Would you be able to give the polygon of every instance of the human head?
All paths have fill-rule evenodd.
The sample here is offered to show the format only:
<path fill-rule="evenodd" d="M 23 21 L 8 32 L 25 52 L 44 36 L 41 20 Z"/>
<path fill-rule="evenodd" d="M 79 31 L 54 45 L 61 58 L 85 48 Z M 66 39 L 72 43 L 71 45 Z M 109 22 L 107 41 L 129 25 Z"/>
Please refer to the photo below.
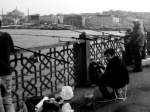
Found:
<path fill-rule="evenodd" d="M 130 34 L 133 30 L 130 26 L 126 31 L 127 34 Z"/>
<path fill-rule="evenodd" d="M 138 27 L 142 24 L 138 21 L 140 20 L 136 20 L 132 21 L 132 22 L 134 26 L 134 27 Z"/>
<path fill-rule="evenodd" d="M 115 55 L 115 53 L 114 49 L 110 48 L 108 49 L 104 52 L 104 56 L 105 55 L 107 61 L 111 60 Z"/>

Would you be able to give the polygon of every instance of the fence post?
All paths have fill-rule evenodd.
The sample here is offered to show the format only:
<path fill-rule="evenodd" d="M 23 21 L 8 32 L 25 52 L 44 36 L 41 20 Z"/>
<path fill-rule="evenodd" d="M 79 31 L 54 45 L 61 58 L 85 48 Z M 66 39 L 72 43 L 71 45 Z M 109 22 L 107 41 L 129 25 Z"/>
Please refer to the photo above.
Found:
<path fill-rule="evenodd" d="M 90 82 L 89 73 L 90 57 L 90 40 L 87 39 L 87 35 L 85 33 L 84 31 L 79 37 L 81 39 L 85 40 L 85 42 L 83 43 L 81 43 L 77 45 L 76 43 L 75 47 L 76 46 L 75 60 L 79 60 L 77 61 L 79 66 L 76 66 L 76 72 L 75 74 L 79 76 L 80 75 L 80 77 L 79 77 L 80 79 L 75 79 L 75 81 L 77 85 L 74 87 L 83 87 L 88 86 L 86 85 Z"/>

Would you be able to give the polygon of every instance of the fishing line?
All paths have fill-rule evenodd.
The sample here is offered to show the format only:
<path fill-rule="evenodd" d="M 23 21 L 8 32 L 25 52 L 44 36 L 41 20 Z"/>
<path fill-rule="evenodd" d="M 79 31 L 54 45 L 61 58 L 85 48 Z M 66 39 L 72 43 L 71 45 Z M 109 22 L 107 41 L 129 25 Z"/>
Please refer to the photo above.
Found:
<path fill-rule="evenodd" d="M 98 30 L 92 29 L 90 28 L 90 30 L 96 31 L 96 32 L 101 32 L 101 33 L 104 33 L 109 35 L 113 35 L 113 36 L 119 36 L 119 37 L 123 37 L 124 36 L 114 35 L 115 34 L 108 33 L 103 31 L 97 31 Z M 82 32 L 76 30 L 70 29 L 69 28 L 61 27 L 60 26 L 56 26 L 57 28 L 61 28 L 61 29 L 70 30 L 70 31 L 78 32 L 78 33 L 82 33 Z M 82 22 L 80 20 L 73 20 L 78 22 Z M 67 25 L 67 24 L 64 24 L 62 23 L 61 24 L 59 23 L 59 25 Z M 131 22 L 131 21 L 128 21 L 128 22 Z M 88 35 L 90 35 L 89 33 Z M 69 25 L 69 24 L 68 24 Z M 130 26 L 131 27 L 131 26 Z"/>
<path fill-rule="evenodd" d="M 64 61 L 66 60 L 59 59 L 49 56 L 39 53 L 36 52 L 28 49 L 17 46 L 13 46 L 15 47 L 26 51 L 34 53 L 35 57 L 39 55 L 50 58 L 57 60 L 61 62 L 67 63 L 68 64 L 72 64 L 72 62 Z"/>
<path fill-rule="evenodd" d="M 124 37 L 126 37 L 126 35 L 125 36 L 115 35 L 114 34 L 111 34 L 106 32 L 103 32 L 103 31 L 98 31 L 93 29 L 89 29 L 97 32 L 100 32 L 100 33 L 108 34 L 111 37 L 112 36 L 120 37 L 121 39 L 120 40 Z M 56 27 L 61 28 L 66 30 L 74 31 L 74 32 L 78 32 L 78 33 L 84 33 L 76 30 L 68 29 L 69 28 L 59 27 L 59 26 Z M 113 40 L 107 39 L 101 36 L 100 38 L 103 39 L 107 40 L 107 42 L 115 42 Z M 90 38 L 76 38 L 76 39 L 83 39 L 83 40 L 94 40 Z M 86 34 L 90 36 L 96 36 L 96 35 L 93 35 L 93 34 Z M 125 45 L 126 43 L 123 43 L 123 42 L 116 42 L 116 43 L 120 43 Z M 119 40 L 119 39 L 115 39 L 115 40 Z M 97 35 L 97 36 L 100 36 L 100 35 Z M 64 25 L 64 24 L 61 24 Z M 84 32 L 85 33 L 85 32 Z M 129 35 L 128 35 L 129 36 Z"/>
<path fill-rule="evenodd" d="M 125 36 L 116 35 L 102 31 L 98 31 L 93 29 L 90 29 L 90 30 L 102 33 L 114 36 L 123 37 Z M 57 26 L 57 28 L 59 28 L 72 31 L 74 32 L 83 33 L 83 32 L 71 29 L 67 28 L 65 28 Z M 87 34 L 87 35 L 94 36 L 96 35 L 91 34 Z M 63 25 L 63 24 L 62 23 L 62 25 Z"/>
<path fill-rule="evenodd" d="M 26 36 L 43 36 L 43 37 L 52 37 L 52 38 L 67 38 L 67 39 L 76 39 L 76 40 L 79 40 L 82 39 L 82 40 L 92 40 L 92 38 L 63 37 L 63 36 L 53 36 L 53 35 L 11 34 L 11 35 L 21 35 L 22 36 L 22 35 L 26 35 Z M 107 32 L 97 31 L 97 32 L 101 32 L 102 33 L 108 34 L 112 36 L 117 36 L 117 37 L 126 37 L 126 36 L 113 35 L 114 34 L 106 33 Z M 90 36 L 100 36 L 100 35 L 86 34 Z M 76 32 L 76 30 L 70 30 L 70 29 L 66 29 L 72 31 Z M 78 31 L 78 33 L 84 33 L 80 31 Z M 102 37 L 99 38 L 106 39 Z M 96 31 L 96 30 L 93 30 L 93 31 Z M 62 28 L 62 27 L 59 27 Z M 64 28 L 63 29 L 64 29 Z M 84 32 L 85 33 L 85 32 Z M 107 40 L 107 39 L 106 40 Z"/>
<path fill-rule="evenodd" d="M 90 40 L 94 40 L 90 38 L 82 38 L 68 37 L 57 36 L 45 35 L 38 35 L 24 34 L 10 34 L 13 35 L 21 35 L 36 36 L 42 36 L 46 37 L 59 38 L 69 38 L 79 40 L 77 39 Z M 46 56 L 46 55 L 35 52 L 31 50 L 27 49 L 17 46 L 14 46 L 17 48 L 31 52 L 37 55 L 40 55 L 51 58 L 56 60 L 61 61 L 65 63 L 70 64 L 70 62 L 63 60 L 55 58 L 50 56 Z M 95 29 L 89 29 L 97 32 L 99 32 L 110 35 L 111 36 L 124 37 L 126 36 L 122 36 L 111 34 L 106 32 L 94 30 Z M 63 27 L 56 26 L 59 28 L 68 30 L 79 33 L 83 33 L 83 32 L 71 29 Z M 113 42 L 115 41 L 108 39 L 100 37 L 103 39 L 108 40 L 107 42 Z M 94 36 L 96 35 L 88 34 L 90 36 Z M 119 42 L 117 43 L 122 43 L 120 42 Z M 123 43 L 121 44 L 126 44 L 124 43 Z"/>
<path fill-rule="evenodd" d="M 70 38 L 68 37 L 59 36 L 47 35 L 38 35 L 24 34 L 10 34 L 13 35 L 21 35 L 34 36 L 42 36 L 46 37 L 59 38 Z M 126 36 L 122 36 L 109 33 L 103 31 L 99 31 L 92 29 L 89 30 L 96 31 L 97 32 L 106 34 L 119 37 L 124 37 Z M 55 26 L 58 28 L 59 28 L 71 31 L 76 32 L 82 34 L 80 33 L 84 33 L 83 32 L 71 29 L 63 27 Z M 92 34 L 87 34 L 87 33 L 85 34 L 92 36 L 96 36 Z M 63 25 L 65 24 L 60 24 Z M 71 36 L 71 38 L 72 38 L 72 37 Z"/>
<path fill-rule="evenodd" d="M 37 36 L 35 37 L 41 36 L 46 37 L 59 38 L 70 38 L 68 37 L 59 36 L 49 35 L 38 35 L 26 34 L 10 34 L 13 35 L 19 35 L 23 36 L 21 35 L 30 36 Z"/>

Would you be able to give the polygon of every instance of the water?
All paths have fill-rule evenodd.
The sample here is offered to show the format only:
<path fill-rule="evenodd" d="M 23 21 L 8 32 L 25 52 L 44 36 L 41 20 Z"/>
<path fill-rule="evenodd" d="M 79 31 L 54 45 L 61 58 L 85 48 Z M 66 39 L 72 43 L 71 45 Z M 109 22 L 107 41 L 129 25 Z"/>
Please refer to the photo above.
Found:
<path fill-rule="evenodd" d="M 78 30 L 80 33 L 72 31 L 66 30 L 47 30 L 31 29 L 1 29 L 2 31 L 7 32 L 10 34 L 11 34 L 12 37 L 15 45 L 18 46 L 27 48 L 32 47 L 47 45 L 51 45 L 52 44 L 57 43 L 60 41 L 58 40 L 66 41 L 73 40 L 71 39 L 70 38 L 70 37 L 74 37 L 78 38 L 80 34 L 83 32 L 86 32 L 87 34 L 96 35 L 102 35 L 102 32 L 100 32 L 89 30 Z M 118 35 L 124 35 L 124 33 L 120 33 L 117 31 L 104 31 L 107 33 Z M 38 36 L 41 35 L 46 35 L 53 36 L 57 36 L 66 37 L 64 38 L 54 38 L 46 36 Z M 13 35 L 15 34 L 24 34 L 22 35 Z M 30 36 L 32 35 L 38 35 L 36 36 Z"/>

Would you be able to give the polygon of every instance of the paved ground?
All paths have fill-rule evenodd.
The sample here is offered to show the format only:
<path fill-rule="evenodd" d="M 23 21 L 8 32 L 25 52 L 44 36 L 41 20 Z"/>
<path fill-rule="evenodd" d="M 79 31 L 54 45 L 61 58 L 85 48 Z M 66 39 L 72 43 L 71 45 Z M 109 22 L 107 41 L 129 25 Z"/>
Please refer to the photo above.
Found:
<path fill-rule="evenodd" d="M 115 100 L 111 102 L 105 103 L 98 103 L 98 101 L 102 96 L 98 88 L 97 87 L 93 89 L 93 87 L 92 89 L 93 91 L 94 89 L 95 98 L 94 103 L 95 101 L 95 105 L 90 107 L 89 108 L 85 106 L 85 100 L 84 96 L 87 91 L 91 90 L 91 89 L 91 88 L 80 88 L 74 93 L 75 95 L 71 102 L 71 105 L 75 112 L 150 112 L 150 67 L 143 67 L 143 71 L 142 72 L 134 73 L 130 73 L 130 82 L 128 86 L 127 96 L 127 100 L 125 101 L 119 100 Z"/>

